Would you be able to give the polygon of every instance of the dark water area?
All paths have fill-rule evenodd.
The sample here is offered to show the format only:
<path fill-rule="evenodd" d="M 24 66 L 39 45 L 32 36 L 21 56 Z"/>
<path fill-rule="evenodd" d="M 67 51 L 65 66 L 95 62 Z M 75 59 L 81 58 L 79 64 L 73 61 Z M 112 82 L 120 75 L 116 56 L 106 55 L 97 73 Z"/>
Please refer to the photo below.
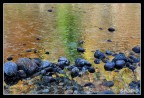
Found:
<path fill-rule="evenodd" d="M 3 33 L 4 41 L 4 62 L 7 62 L 7 57 L 12 56 L 14 62 L 19 58 L 24 57 L 33 58 L 38 57 L 44 60 L 47 60 L 56 63 L 59 57 L 62 56 L 67 57 L 71 62 L 71 64 L 74 64 L 74 60 L 79 57 L 83 58 L 89 61 L 93 65 L 97 72 L 93 74 L 87 74 L 80 78 L 80 76 L 74 79 L 80 84 L 87 82 L 92 82 L 96 85 L 95 91 L 101 91 L 105 89 L 111 89 L 100 85 L 103 79 L 106 79 L 110 81 L 114 81 L 115 85 L 111 88 L 115 93 L 119 93 L 121 89 L 126 89 L 129 83 L 135 79 L 131 70 L 124 68 L 120 70 L 119 74 L 116 72 L 108 72 L 103 69 L 104 63 L 96 64 L 94 62 L 94 51 L 98 49 L 103 52 L 109 50 L 116 52 L 116 53 L 123 52 L 128 56 L 134 46 L 140 45 L 141 38 L 141 34 L 140 27 L 141 29 L 140 18 L 141 12 L 140 8 L 141 8 L 140 4 L 110 4 L 112 3 L 106 4 L 107 3 L 99 4 L 79 4 L 81 3 L 75 4 L 40 4 L 4 4 L 4 21 L 3 19 L 4 27 L 4 35 Z M 20 81 L 17 85 L 10 87 L 11 94 L 21 94 L 20 90 L 16 90 L 16 88 L 21 88 L 24 81 Z M 137 67 L 135 73 L 137 76 L 137 80 L 140 80 L 141 74 L 141 67 Z M 86 51 L 83 53 L 77 53 L 77 47 L 83 47 Z M 109 32 L 108 29 L 110 27 L 116 28 L 114 32 Z M 28 92 L 29 94 L 29 85 L 28 88 L 20 89 Z M 84 41 L 84 44 L 79 44 L 79 41 Z M 26 52 L 30 48 L 32 52 Z M 113 42 L 107 42 L 107 40 L 111 40 Z M 33 53 L 36 49 L 38 53 Z M 114 57 L 110 56 L 108 57 L 111 59 Z M 49 52 L 49 54 L 45 54 L 45 52 Z M 140 58 L 140 54 L 136 56 Z"/>

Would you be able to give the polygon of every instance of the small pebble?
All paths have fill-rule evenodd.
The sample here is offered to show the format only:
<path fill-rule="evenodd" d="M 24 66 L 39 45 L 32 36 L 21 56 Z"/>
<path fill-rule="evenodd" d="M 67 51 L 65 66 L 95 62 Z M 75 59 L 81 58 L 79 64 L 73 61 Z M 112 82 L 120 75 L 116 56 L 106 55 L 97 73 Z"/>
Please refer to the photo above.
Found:
<path fill-rule="evenodd" d="M 45 52 L 45 54 L 49 54 L 49 52 Z"/>
<path fill-rule="evenodd" d="M 115 30 L 115 29 L 111 27 L 109 28 L 108 29 L 109 32 L 114 32 Z"/>
<path fill-rule="evenodd" d="M 112 40 L 108 39 L 107 42 L 112 42 Z"/>
<path fill-rule="evenodd" d="M 40 40 L 40 38 L 36 38 L 36 40 Z"/>
<path fill-rule="evenodd" d="M 48 12 L 52 12 L 52 9 L 49 9 Z"/>
<path fill-rule="evenodd" d="M 32 52 L 32 50 L 30 49 L 28 50 L 25 51 L 27 52 Z"/>
<path fill-rule="evenodd" d="M 13 60 L 13 56 L 12 58 L 11 56 L 6 59 L 9 61 Z"/>

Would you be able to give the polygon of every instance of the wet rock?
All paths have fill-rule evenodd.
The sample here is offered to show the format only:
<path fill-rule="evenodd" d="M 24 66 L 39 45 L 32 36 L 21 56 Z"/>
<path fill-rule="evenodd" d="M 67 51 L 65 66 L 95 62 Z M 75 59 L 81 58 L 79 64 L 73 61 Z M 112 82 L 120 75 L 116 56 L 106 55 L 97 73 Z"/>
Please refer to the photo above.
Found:
<path fill-rule="evenodd" d="M 33 50 L 30 49 L 26 50 L 26 52 L 33 52 L 31 51 Z"/>
<path fill-rule="evenodd" d="M 140 46 L 136 46 L 132 48 L 132 52 L 133 51 L 136 53 L 140 53 Z"/>
<path fill-rule="evenodd" d="M 112 81 L 104 81 L 102 84 L 107 87 L 112 87 L 114 84 L 114 82 Z"/>
<path fill-rule="evenodd" d="M 13 60 L 13 57 L 10 56 L 6 59 L 9 61 Z"/>
<path fill-rule="evenodd" d="M 49 54 L 49 52 L 45 52 L 45 54 Z"/>
<path fill-rule="evenodd" d="M 88 61 L 81 58 L 77 58 L 75 61 L 75 65 L 79 67 L 83 67 L 84 65 L 88 66 L 92 66 L 91 65 Z"/>
<path fill-rule="evenodd" d="M 76 67 L 74 67 L 71 72 L 71 77 L 73 78 L 78 76 L 79 74 L 79 69 Z"/>
<path fill-rule="evenodd" d="M 94 62 L 96 64 L 100 64 L 100 59 L 95 59 Z"/>
<path fill-rule="evenodd" d="M 48 93 L 49 91 L 49 89 L 46 89 L 42 90 L 42 93 Z"/>
<path fill-rule="evenodd" d="M 126 64 L 126 67 L 128 67 L 132 64 L 130 62 L 126 62 L 125 66 Z"/>
<path fill-rule="evenodd" d="M 77 50 L 79 52 L 83 52 L 81 53 L 85 52 L 85 49 L 81 47 L 78 47 Z"/>
<path fill-rule="evenodd" d="M 63 70 L 64 68 L 64 67 L 69 65 L 70 63 L 70 62 L 67 58 L 63 57 L 60 57 L 58 60 L 58 64 Z"/>
<path fill-rule="evenodd" d="M 105 54 L 110 55 L 114 54 L 111 52 L 112 51 L 106 50 Z"/>
<path fill-rule="evenodd" d="M 48 9 L 48 12 L 52 12 L 52 9 Z"/>
<path fill-rule="evenodd" d="M 9 62 L 4 63 L 4 73 L 9 76 L 12 76 L 17 74 L 18 67 L 17 64 L 11 61 L 7 61 Z"/>
<path fill-rule="evenodd" d="M 140 59 L 135 57 L 131 55 L 129 57 L 132 61 L 130 62 L 135 63 L 141 62 L 140 61 Z"/>
<path fill-rule="evenodd" d="M 64 86 L 64 84 L 65 83 L 61 82 L 60 81 L 59 86 Z"/>
<path fill-rule="evenodd" d="M 115 68 L 120 69 L 122 69 L 124 67 L 125 63 L 125 61 L 123 60 L 117 60 L 116 63 Z"/>
<path fill-rule="evenodd" d="M 18 73 L 19 77 L 22 78 L 26 78 L 27 77 L 26 73 L 22 70 L 19 70 Z"/>
<path fill-rule="evenodd" d="M 107 71 L 113 71 L 115 67 L 115 63 L 113 62 L 107 62 L 106 64 L 105 62 L 104 69 Z"/>
<path fill-rule="evenodd" d="M 114 32 L 115 30 L 115 29 L 111 27 L 109 28 L 108 29 L 109 32 Z"/>
<path fill-rule="evenodd" d="M 112 40 L 108 39 L 107 42 L 112 42 Z"/>
<path fill-rule="evenodd" d="M 89 82 L 88 82 L 84 84 L 83 87 L 87 87 L 87 86 L 91 88 L 95 88 L 95 85 L 93 83 Z"/>
<path fill-rule="evenodd" d="M 27 75 L 31 75 L 37 71 L 38 67 L 36 63 L 28 58 L 19 58 L 16 63 L 17 64 L 19 69 L 21 70 L 25 70 L 24 71 Z"/>
<path fill-rule="evenodd" d="M 111 62 L 109 60 L 109 58 L 104 58 L 106 59 L 102 59 L 102 62 L 105 63 Z"/>
<path fill-rule="evenodd" d="M 104 90 L 106 91 L 99 92 L 96 94 L 116 94 L 114 92 L 109 90 Z"/>
<path fill-rule="evenodd" d="M 6 84 L 11 86 L 17 84 L 19 80 L 19 76 L 18 78 L 17 73 L 16 75 L 8 76 L 5 72 L 4 74 L 4 81 Z"/>
<path fill-rule="evenodd" d="M 129 85 L 131 89 L 135 89 L 140 87 L 140 81 L 132 81 Z"/>
<path fill-rule="evenodd" d="M 94 73 L 95 71 L 94 66 L 93 68 L 92 66 L 88 68 L 88 70 L 90 73 Z"/>
<path fill-rule="evenodd" d="M 42 60 L 41 67 L 42 68 L 50 67 L 52 64 L 52 63 L 46 60 L 44 60 L 43 62 Z"/>
<path fill-rule="evenodd" d="M 116 55 L 112 61 L 115 62 L 118 60 L 125 60 L 123 61 L 127 62 L 127 59 L 124 53 L 120 53 Z"/>
<path fill-rule="evenodd" d="M 129 66 L 128 68 L 134 72 L 134 71 L 136 68 L 136 66 Z"/>
<path fill-rule="evenodd" d="M 55 80 L 53 77 L 49 76 L 43 76 L 42 79 L 43 82 L 48 83 L 54 82 Z"/>
<path fill-rule="evenodd" d="M 46 70 L 41 70 L 41 74 L 44 75 L 46 74 Z"/>
<path fill-rule="evenodd" d="M 73 94 L 73 90 L 67 90 L 66 89 L 65 94 Z"/>
<path fill-rule="evenodd" d="M 96 50 L 95 54 L 94 52 L 94 57 L 98 59 L 103 59 L 107 56 L 103 55 L 105 54 L 103 53 L 98 50 Z"/>
<path fill-rule="evenodd" d="M 76 66 L 73 65 L 65 67 L 65 68 L 70 71 Z"/>
<path fill-rule="evenodd" d="M 41 65 L 42 61 L 40 58 L 33 58 L 32 61 L 35 62 L 39 67 Z"/>

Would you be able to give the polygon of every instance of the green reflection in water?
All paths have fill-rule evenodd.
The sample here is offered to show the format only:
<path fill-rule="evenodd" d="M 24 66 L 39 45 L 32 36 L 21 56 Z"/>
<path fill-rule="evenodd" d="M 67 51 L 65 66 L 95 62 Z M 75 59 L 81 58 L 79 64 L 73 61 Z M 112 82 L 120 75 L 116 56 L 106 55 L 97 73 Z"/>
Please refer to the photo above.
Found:
<path fill-rule="evenodd" d="M 57 15 L 58 19 L 57 17 L 58 21 L 56 22 L 58 22 L 57 26 L 59 34 L 59 37 L 60 35 L 62 41 L 64 44 L 65 53 L 68 58 L 70 61 L 74 61 L 76 59 L 74 58 L 81 57 L 81 55 L 76 51 L 78 50 L 76 50 L 79 45 L 78 46 L 78 42 L 80 39 L 80 35 L 81 35 L 79 27 L 80 27 L 80 14 L 74 11 L 74 7 L 75 9 L 74 5 L 70 4 L 59 4 L 57 7 Z"/>

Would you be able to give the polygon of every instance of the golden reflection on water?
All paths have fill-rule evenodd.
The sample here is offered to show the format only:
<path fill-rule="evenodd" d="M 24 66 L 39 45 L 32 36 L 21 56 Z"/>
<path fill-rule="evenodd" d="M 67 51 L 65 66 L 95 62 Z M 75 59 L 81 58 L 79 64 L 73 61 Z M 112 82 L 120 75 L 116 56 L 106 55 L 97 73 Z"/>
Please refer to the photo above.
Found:
<path fill-rule="evenodd" d="M 71 43 L 65 40 L 65 33 L 69 33 L 69 37 L 66 38 L 67 40 L 74 35 L 77 33 L 81 34 L 75 39 L 71 41 L 76 42 L 79 40 L 83 40 L 86 42 L 82 45 L 86 50 L 85 54 L 80 55 L 82 56 L 93 64 L 95 68 L 98 68 L 100 77 L 106 78 L 108 80 L 115 80 L 115 85 L 111 88 L 117 93 L 119 92 L 118 88 L 122 88 L 129 83 L 134 79 L 132 72 L 130 70 L 126 69 L 121 70 L 120 73 L 124 72 L 127 74 L 121 77 L 115 72 L 109 73 L 105 71 L 103 67 L 104 63 L 98 65 L 94 64 L 94 59 L 93 54 L 96 49 L 100 49 L 101 51 L 110 50 L 117 52 L 124 52 L 126 53 L 130 51 L 132 47 L 136 45 L 140 45 L 140 4 L 110 4 L 103 3 L 105 4 L 68 4 L 66 5 L 71 6 L 70 9 L 65 9 L 65 12 L 69 12 L 69 15 L 65 15 L 65 19 L 59 19 L 58 21 L 58 16 L 61 15 L 60 18 L 63 18 L 62 15 L 63 10 L 60 10 L 59 4 L 4 4 L 4 59 L 6 62 L 6 58 L 11 55 L 14 55 L 14 62 L 20 57 L 40 57 L 48 60 L 53 62 L 57 62 L 57 59 L 61 56 L 68 56 L 66 49 L 70 49 L 66 45 Z M 75 25 L 79 25 L 78 30 L 74 31 L 59 31 L 61 27 L 58 23 L 67 19 L 71 19 L 66 17 L 73 17 L 74 19 L 73 21 Z M 83 83 L 87 81 L 92 81 L 96 85 L 100 85 L 98 80 L 93 80 L 97 77 L 97 73 L 93 75 L 92 74 L 86 75 L 81 78 L 75 78 L 79 83 Z M 26 49 L 32 49 L 30 48 L 39 50 L 37 54 L 31 53 L 25 53 Z M 108 32 L 107 30 L 109 27 L 113 27 L 117 30 L 113 33 Z M 100 91 L 108 88 L 101 86 L 95 91 Z M 66 27 L 62 29 L 66 30 L 72 26 L 63 26 Z M 49 55 L 43 54 L 47 51 L 51 52 Z M 112 42 L 107 42 L 108 38 L 112 40 Z M 52 9 L 52 12 L 48 12 L 47 9 Z M 36 40 L 36 38 L 40 38 L 42 40 Z M 62 11 L 62 12 L 58 14 L 58 11 Z M 67 30 L 76 28 L 73 27 Z M 80 21 L 75 20 L 75 17 L 77 17 L 76 19 Z M 138 76 L 141 74 L 139 72 Z M 103 30 L 98 29 L 102 28 Z M 79 56 L 77 53 L 76 56 Z M 67 52 L 70 53 L 71 51 Z M 137 78 L 140 79 L 140 77 Z"/>

